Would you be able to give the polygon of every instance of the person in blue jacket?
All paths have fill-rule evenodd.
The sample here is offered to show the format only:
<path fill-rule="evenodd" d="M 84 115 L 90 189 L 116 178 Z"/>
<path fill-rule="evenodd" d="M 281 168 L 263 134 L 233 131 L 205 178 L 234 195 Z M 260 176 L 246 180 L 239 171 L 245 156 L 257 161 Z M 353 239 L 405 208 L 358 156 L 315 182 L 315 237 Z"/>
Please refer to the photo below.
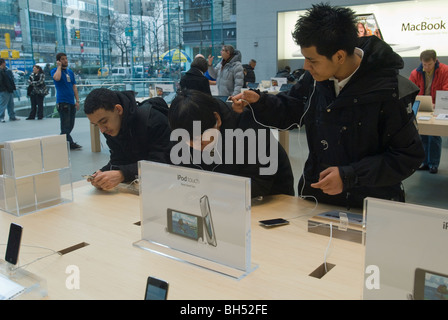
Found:
<path fill-rule="evenodd" d="M 51 75 L 53 79 L 56 90 L 56 100 L 57 108 L 60 118 L 60 128 L 61 134 L 65 134 L 71 150 L 76 150 L 83 148 L 73 140 L 71 133 L 74 127 L 76 113 L 80 107 L 79 102 L 79 97 L 74 72 L 69 68 L 67 56 L 65 53 L 58 53 L 56 56 L 56 63 L 57 67 L 51 70 Z"/>

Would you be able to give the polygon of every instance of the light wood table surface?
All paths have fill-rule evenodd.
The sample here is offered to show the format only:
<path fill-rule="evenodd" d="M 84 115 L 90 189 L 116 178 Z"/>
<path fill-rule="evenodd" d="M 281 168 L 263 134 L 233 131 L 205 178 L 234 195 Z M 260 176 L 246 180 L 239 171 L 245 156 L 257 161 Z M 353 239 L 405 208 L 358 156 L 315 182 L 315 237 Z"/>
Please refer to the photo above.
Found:
<path fill-rule="evenodd" d="M 418 112 L 417 116 L 418 128 L 419 132 L 421 135 L 444 136 L 448 136 L 448 120 L 437 120 L 432 112 Z M 430 117 L 430 120 L 424 120 L 418 119 L 421 117 Z"/>
<path fill-rule="evenodd" d="M 238 280 L 154 253 L 135 247 L 132 243 L 141 240 L 140 222 L 140 201 L 137 195 L 115 191 L 106 192 L 97 190 L 85 181 L 74 183 L 74 202 L 19 217 L 0 211 L 0 254 L 3 259 L 10 222 L 16 222 L 24 227 L 19 264 L 24 265 L 33 261 L 25 269 L 47 280 L 48 299 L 143 299 L 147 277 L 152 276 L 169 281 L 169 299 L 189 300 L 200 299 L 208 300 L 233 299 L 259 300 L 268 299 L 361 299 L 364 274 L 364 248 L 361 244 L 333 238 L 330 247 L 327 262 L 336 266 L 320 279 L 308 275 L 323 263 L 325 251 L 329 242 L 329 237 L 307 232 L 307 218 L 330 208 L 321 206 L 314 210 L 315 203 L 295 197 L 281 195 L 268 197 L 252 205 L 251 239 L 252 261 L 258 268 L 245 277 Z M 257 221 L 277 217 L 291 219 L 289 225 L 268 229 L 261 227 Z M 72 274 L 72 265 L 79 269 L 80 289 L 67 289 L 66 281 Z M 51 253 L 47 248 L 58 251 L 83 242 L 90 244 L 64 255 L 54 254 L 36 261 L 35 260 Z"/>

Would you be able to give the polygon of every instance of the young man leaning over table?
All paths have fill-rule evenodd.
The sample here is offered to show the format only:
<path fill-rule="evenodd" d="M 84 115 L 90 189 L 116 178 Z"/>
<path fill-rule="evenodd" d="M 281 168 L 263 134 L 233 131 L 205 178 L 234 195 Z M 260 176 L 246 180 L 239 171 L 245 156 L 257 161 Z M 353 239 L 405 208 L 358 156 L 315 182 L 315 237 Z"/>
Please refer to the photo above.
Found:
<path fill-rule="evenodd" d="M 84 105 L 84 110 L 90 122 L 99 127 L 105 138 L 110 150 L 110 159 L 108 163 L 92 175 L 91 184 L 99 189 L 108 190 L 114 188 L 120 183 L 129 183 L 138 178 L 138 161 L 146 160 L 164 163 L 169 163 L 170 143 L 170 129 L 167 116 L 159 110 L 168 108 L 164 99 L 156 97 L 147 100 L 141 105 L 137 104 L 133 91 L 114 91 L 104 88 L 92 90 L 86 98 Z"/>

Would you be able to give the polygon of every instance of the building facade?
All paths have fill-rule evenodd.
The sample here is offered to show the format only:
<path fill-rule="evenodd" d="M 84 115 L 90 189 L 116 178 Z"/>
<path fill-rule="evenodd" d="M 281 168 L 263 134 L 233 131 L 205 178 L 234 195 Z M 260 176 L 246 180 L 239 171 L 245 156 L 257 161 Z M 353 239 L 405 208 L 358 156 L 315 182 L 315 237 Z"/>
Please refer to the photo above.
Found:
<path fill-rule="evenodd" d="M 198 53 L 219 55 L 221 44 L 231 44 L 236 46 L 236 0 L 95 0 L 0 0 L 0 50 L 3 56 L 15 62 L 15 68 L 30 71 L 34 63 L 47 63 L 54 64 L 56 52 L 67 52 L 72 68 L 91 68 L 96 70 L 99 66 L 159 65 L 164 62 L 158 59 L 167 50 L 179 48 L 192 57 Z"/>

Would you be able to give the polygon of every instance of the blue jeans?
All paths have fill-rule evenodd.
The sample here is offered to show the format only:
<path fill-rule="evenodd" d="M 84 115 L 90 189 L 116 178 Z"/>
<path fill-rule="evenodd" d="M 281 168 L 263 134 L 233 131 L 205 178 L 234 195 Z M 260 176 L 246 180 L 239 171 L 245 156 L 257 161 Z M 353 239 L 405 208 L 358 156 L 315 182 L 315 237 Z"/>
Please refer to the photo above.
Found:
<path fill-rule="evenodd" d="M 442 138 L 439 136 L 433 136 L 421 135 L 421 137 L 425 152 L 425 159 L 423 163 L 423 165 L 427 165 L 426 164 L 430 167 L 434 167 L 438 168 L 440 162 L 442 145 Z"/>
<path fill-rule="evenodd" d="M 74 127 L 75 121 L 76 109 L 75 105 L 70 104 L 66 103 L 58 103 L 57 108 L 59 113 L 60 119 L 60 124 L 61 134 L 65 134 L 66 136 L 67 141 L 71 144 L 73 143 L 73 140 L 70 134 Z"/>
<path fill-rule="evenodd" d="M 16 117 L 14 110 L 14 93 L 10 93 L 6 91 L 2 91 L 1 93 L 0 91 L 0 120 L 4 120 L 5 116 L 5 110 L 7 109 L 9 117 L 9 119 L 15 119 Z"/>

